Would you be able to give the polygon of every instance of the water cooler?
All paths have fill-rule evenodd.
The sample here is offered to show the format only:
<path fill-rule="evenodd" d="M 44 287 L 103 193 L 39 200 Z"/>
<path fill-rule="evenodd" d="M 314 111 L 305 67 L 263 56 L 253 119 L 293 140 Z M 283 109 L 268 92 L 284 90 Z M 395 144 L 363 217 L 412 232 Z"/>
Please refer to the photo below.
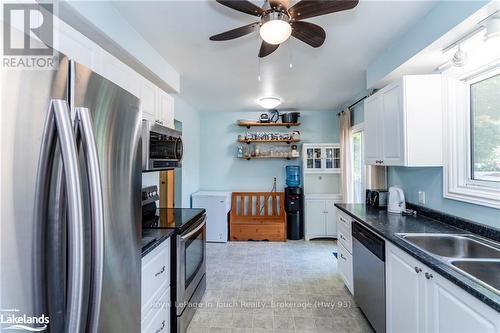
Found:
<path fill-rule="evenodd" d="M 303 190 L 300 186 L 300 166 L 286 166 L 286 182 L 287 186 L 285 189 L 285 209 L 287 216 L 287 238 L 291 240 L 298 240 L 303 238 L 304 232 L 304 201 Z"/>

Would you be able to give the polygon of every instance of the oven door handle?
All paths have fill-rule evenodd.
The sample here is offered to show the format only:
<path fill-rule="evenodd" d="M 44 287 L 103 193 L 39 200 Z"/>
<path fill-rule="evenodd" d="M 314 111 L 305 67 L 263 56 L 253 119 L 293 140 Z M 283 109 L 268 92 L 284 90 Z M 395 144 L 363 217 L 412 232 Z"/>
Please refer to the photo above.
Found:
<path fill-rule="evenodd" d="M 181 239 L 184 240 L 191 237 L 194 234 L 204 227 L 206 223 L 206 216 L 203 217 L 203 222 L 197 227 L 193 230 L 188 233 L 189 234 L 183 235 L 182 234 Z"/>

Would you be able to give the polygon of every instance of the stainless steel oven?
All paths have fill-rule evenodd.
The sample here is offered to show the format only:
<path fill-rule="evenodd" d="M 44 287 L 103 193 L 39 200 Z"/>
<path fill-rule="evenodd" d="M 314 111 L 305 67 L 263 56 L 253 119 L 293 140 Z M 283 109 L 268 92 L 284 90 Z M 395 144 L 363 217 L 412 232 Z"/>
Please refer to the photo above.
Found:
<path fill-rule="evenodd" d="M 206 288 L 206 279 L 205 275 L 206 269 L 206 216 L 205 214 L 186 230 L 177 235 L 176 244 L 176 306 L 177 332 L 186 332 L 188 326 L 196 310 L 196 306 L 189 305 L 200 302 Z"/>
<path fill-rule="evenodd" d="M 171 169 L 181 167 L 181 162 L 183 154 L 183 145 L 181 132 L 143 119 L 142 125 L 143 149 L 143 171 L 155 171 Z"/>

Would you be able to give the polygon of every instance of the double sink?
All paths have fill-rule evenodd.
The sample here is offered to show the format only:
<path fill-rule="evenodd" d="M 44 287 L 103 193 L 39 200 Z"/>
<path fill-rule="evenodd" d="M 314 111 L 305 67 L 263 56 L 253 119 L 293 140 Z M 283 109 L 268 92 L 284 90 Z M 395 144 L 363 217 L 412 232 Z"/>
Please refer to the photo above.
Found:
<path fill-rule="evenodd" d="M 468 276 L 498 294 L 500 294 L 500 244 L 490 240 L 470 234 L 449 234 L 427 233 L 397 233 L 396 235 L 408 243 L 420 249 L 448 265 L 459 272 Z"/>

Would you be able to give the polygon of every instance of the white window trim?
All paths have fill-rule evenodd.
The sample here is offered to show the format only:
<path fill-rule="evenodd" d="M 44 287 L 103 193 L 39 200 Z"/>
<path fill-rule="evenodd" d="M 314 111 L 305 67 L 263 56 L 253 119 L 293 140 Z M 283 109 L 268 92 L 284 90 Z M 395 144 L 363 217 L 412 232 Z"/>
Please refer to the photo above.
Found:
<path fill-rule="evenodd" d="M 354 155 L 352 149 L 353 148 L 352 141 L 352 134 L 358 133 L 359 132 L 363 132 L 362 139 L 362 148 L 361 155 L 363 158 L 363 163 L 362 167 L 363 169 L 361 177 L 362 177 L 362 186 L 363 184 L 362 192 L 363 194 L 366 190 L 367 186 L 367 166 L 364 162 L 365 151 L 365 139 L 364 126 L 364 122 L 361 122 L 351 127 L 351 166 L 354 165 L 353 161 L 353 157 Z M 353 187 L 354 183 L 353 184 L 352 182 L 351 187 Z M 364 203 L 363 199 L 360 203 Z M 354 189 L 352 189 L 352 190 L 354 194 Z"/>
<path fill-rule="evenodd" d="M 485 75 L 489 76 L 500 73 L 500 60 L 477 70 L 460 75 L 447 76 L 445 82 L 446 103 L 445 103 L 443 139 L 444 147 L 443 155 L 444 159 L 443 170 L 443 196 L 447 198 L 500 209 L 500 184 L 496 182 L 481 181 L 471 179 L 470 121 L 470 106 L 469 85 L 485 78 Z"/>

